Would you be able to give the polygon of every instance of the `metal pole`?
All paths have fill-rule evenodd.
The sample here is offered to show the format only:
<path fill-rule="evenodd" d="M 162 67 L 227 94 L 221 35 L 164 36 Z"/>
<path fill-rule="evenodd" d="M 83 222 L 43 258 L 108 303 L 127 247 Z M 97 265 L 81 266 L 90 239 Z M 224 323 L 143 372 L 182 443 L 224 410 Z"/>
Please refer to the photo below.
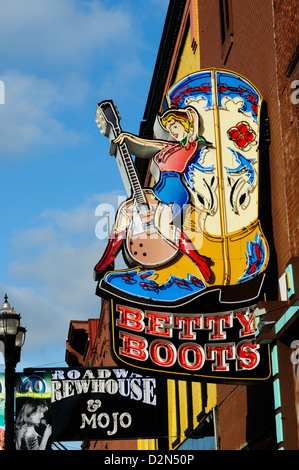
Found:
<path fill-rule="evenodd" d="M 5 450 L 15 450 L 14 431 L 14 411 L 15 389 L 15 364 L 16 364 L 14 356 L 15 350 L 15 336 L 7 335 L 4 340 L 5 350 L 5 417 Z"/>

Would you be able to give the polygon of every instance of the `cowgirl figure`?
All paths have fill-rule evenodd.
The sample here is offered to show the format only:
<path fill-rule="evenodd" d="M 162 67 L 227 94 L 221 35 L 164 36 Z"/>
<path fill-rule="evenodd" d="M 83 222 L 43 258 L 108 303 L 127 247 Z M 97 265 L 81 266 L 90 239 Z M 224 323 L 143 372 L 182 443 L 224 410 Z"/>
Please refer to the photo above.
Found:
<path fill-rule="evenodd" d="M 155 223 L 158 218 L 160 223 L 156 223 L 157 229 L 172 243 L 195 263 L 206 281 L 210 280 L 211 272 L 208 264 L 209 258 L 199 255 L 190 241 L 181 230 L 172 223 L 181 213 L 189 200 L 189 193 L 182 180 L 182 176 L 188 165 L 196 155 L 199 149 L 209 144 L 203 137 L 198 136 L 199 122 L 199 116 L 195 109 L 191 107 L 184 109 L 171 109 L 165 112 L 160 119 L 162 126 L 169 134 L 172 141 L 145 139 L 123 131 L 115 140 L 114 143 L 120 145 L 125 142 L 132 154 L 145 158 L 152 158 L 159 170 L 159 178 L 152 190 L 161 203 L 160 208 L 156 210 Z M 118 252 L 125 237 L 127 227 L 125 227 L 116 219 L 114 230 L 103 256 L 95 268 L 95 273 L 102 273 L 109 268 Z M 167 226 L 163 231 L 163 219 Z"/>

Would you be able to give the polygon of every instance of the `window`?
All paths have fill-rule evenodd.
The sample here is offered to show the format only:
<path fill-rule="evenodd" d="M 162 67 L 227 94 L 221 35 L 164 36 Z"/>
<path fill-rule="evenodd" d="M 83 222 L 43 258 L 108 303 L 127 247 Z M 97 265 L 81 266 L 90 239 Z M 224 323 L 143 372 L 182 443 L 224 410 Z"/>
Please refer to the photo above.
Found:
<path fill-rule="evenodd" d="M 220 30 L 221 34 L 222 54 L 222 58 L 224 58 L 224 64 L 226 61 L 229 53 L 233 42 L 233 25 L 232 4 L 232 0 L 219 0 L 220 16 Z"/>

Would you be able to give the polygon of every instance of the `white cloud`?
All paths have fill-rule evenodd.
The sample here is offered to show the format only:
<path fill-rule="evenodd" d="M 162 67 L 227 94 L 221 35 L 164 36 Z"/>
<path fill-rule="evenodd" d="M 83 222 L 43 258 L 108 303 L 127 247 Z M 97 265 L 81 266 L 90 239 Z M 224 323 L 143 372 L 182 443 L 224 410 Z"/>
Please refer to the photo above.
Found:
<path fill-rule="evenodd" d="M 117 89 L 124 86 L 133 78 L 144 74 L 144 68 L 138 55 L 141 50 L 140 25 L 134 23 L 132 15 L 125 3 L 120 6 L 115 6 L 114 2 L 109 3 L 96 0 L 42 0 L 12 0 L 0 6 L 0 43 L 2 44 L 1 73 L 0 77 L 5 87 L 5 105 L 0 106 L 0 156 L 2 160 L 27 158 L 27 151 L 43 154 L 50 148 L 73 147 L 83 142 L 90 137 L 85 127 L 89 122 L 84 115 L 84 107 L 91 99 L 95 106 L 102 89 L 101 83 L 110 83 Z M 88 117 L 92 119 L 91 114 L 95 111 L 88 108 Z"/>
<path fill-rule="evenodd" d="M 105 2 L 98 1 L 74 0 L 28 0 L 11 0 L 2 5 L 0 19 L 0 37 L 1 43 L 9 37 L 9 48 L 3 51 L 4 55 L 11 54 L 19 61 L 21 66 L 25 67 L 27 63 L 30 67 L 38 58 L 40 67 L 50 70 L 53 65 L 56 67 L 79 66 L 91 58 L 95 52 L 108 54 L 116 45 L 125 47 L 127 43 L 132 43 L 134 29 L 129 15 L 125 7 L 121 9 Z"/>
<path fill-rule="evenodd" d="M 65 98 L 65 90 L 52 81 L 32 75 L 25 75 L 11 70 L 4 73 L 0 78 L 5 84 L 5 105 L 0 106 L 0 155 L 4 158 L 10 158 L 13 154 L 21 156 L 32 146 L 39 147 L 42 151 L 43 147 L 61 145 L 69 145 L 73 146 L 83 141 L 84 137 L 81 133 L 68 128 L 62 122 L 55 118 L 55 109 Z"/>
<path fill-rule="evenodd" d="M 98 204 L 109 204 L 116 206 L 118 199 L 118 193 L 110 194 L 100 194 L 67 212 L 52 209 L 43 212 L 39 218 L 39 224 L 29 229 L 24 229 L 16 232 L 14 238 L 14 247 L 17 260 L 10 264 L 9 271 L 14 283 L 9 285 L 0 285 L 3 296 L 6 291 L 12 306 L 16 308 L 17 314 L 21 310 L 23 322 L 28 331 L 26 345 L 22 354 L 26 361 L 26 354 L 35 354 L 42 365 L 45 361 L 42 357 L 43 349 L 47 348 L 47 361 L 51 361 L 51 355 L 55 357 L 55 348 L 59 345 L 63 353 L 64 360 L 65 341 L 68 331 L 70 320 L 81 320 L 99 317 L 100 311 L 100 299 L 95 295 L 96 283 L 93 279 L 93 268 L 100 258 L 105 248 L 107 240 L 97 240 L 95 233 L 95 228 L 98 218 L 95 214 Z"/>

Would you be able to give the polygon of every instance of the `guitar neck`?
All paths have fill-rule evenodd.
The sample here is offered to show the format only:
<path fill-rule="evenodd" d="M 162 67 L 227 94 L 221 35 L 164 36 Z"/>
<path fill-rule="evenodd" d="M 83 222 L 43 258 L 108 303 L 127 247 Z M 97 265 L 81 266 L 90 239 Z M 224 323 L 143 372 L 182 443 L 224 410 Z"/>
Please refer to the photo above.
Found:
<path fill-rule="evenodd" d="M 133 193 L 133 197 L 138 204 L 147 204 L 147 202 L 141 185 L 130 153 L 126 144 L 124 143 L 118 146 L 122 159 L 126 172 L 130 182 L 131 188 Z"/>
<path fill-rule="evenodd" d="M 116 108 L 111 100 L 105 100 L 98 104 L 96 121 L 104 134 L 110 139 L 111 144 L 115 138 L 119 136 L 122 131 L 119 122 L 118 114 Z M 125 142 L 123 144 L 117 145 L 120 155 L 123 168 L 124 167 L 132 192 L 133 197 L 138 204 L 147 205 L 147 202 L 134 165 L 131 155 Z M 126 187 L 127 185 L 123 176 L 123 178 Z"/>

